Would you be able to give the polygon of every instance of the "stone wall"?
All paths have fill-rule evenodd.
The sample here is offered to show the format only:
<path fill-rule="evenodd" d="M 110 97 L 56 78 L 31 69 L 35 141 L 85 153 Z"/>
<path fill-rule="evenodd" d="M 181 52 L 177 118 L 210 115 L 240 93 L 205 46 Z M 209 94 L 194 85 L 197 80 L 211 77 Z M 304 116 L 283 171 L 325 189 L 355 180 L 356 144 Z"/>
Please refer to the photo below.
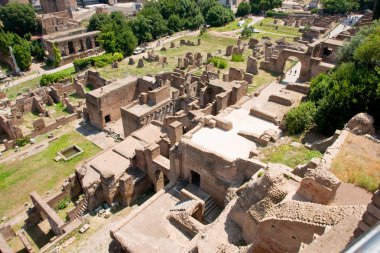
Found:
<path fill-rule="evenodd" d="M 237 170 L 233 162 L 233 161 L 205 149 L 198 145 L 187 140 L 182 139 L 179 145 L 179 151 L 182 158 L 180 168 L 177 168 L 178 174 L 192 182 L 192 170 L 200 175 L 200 189 L 201 189 L 213 197 L 220 206 L 224 206 L 224 201 L 228 187 L 235 175 Z"/>

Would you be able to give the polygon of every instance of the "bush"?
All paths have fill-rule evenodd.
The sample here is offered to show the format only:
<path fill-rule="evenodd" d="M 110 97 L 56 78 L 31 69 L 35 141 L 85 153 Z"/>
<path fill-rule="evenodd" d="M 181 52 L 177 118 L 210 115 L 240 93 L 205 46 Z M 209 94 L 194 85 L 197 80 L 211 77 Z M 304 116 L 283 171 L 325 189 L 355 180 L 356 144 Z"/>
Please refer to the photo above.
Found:
<path fill-rule="evenodd" d="M 244 62 L 244 57 L 242 55 L 238 54 L 233 54 L 232 57 L 232 61 L 235 62 Z"/>
<path fill-rule="evenodd" d="M 70 77 L 76 72 L 71 69 L 68 69 L 60 71 L 50 74 L 43 74 L 40 81 L 40 85 L 43 86 L 47 86 L 52 84 Z"/>
<path fill-rule="evenodd" d="M 123 58 L 123 54 L 117 52 L 113 54 L 105 54 L 98 56 L 90 57 L 88 58 L 75 60 L 73 63 L 76 71 L 78 72 L 84 69 L 89 66 L 93 66 L 98 68 L 102 68 L 116 61 L 121 61 Z"/>
<path fill-rule="evenodd" d="M 67 208 L 70 202 L 70 197 L 66 196 L 65 198 L 58 202 L 57 206 L 54 208 L 56 211 L 65 209 L 66 208 Z"/>
<path fill-rule="evenodd" d="M 21 137 L 23 138 L 19 138 L 15 140 L 15 145 L 20 146 L 18 147 L 22 147 L 26 145 L 30 142 L 30 138 L 28 137 Z"/>
<path fill-rule="evenodd" d="M 319 13 L 320 9 L 318 8 L 313 8 L 311 11 L 312 14 L 315 14 Z"/>
<path fill-rule="evenodd" d="M 237 17 L 240 17 L 248 15 L 251 11 L 251 7 L 250 3 L 246 2 L 241 2 L 238 6 L 236 14 Z"/>
<path fill-rule="evenodd" d="M 287 15 L 289 14 L 279 11 L 281 12 L 277 12 L 272 10 L 268 10 L 267 12 L 266 10 L 265 16 L 267 17 L 282 18 L 289 16 Z"/>
<path fill-rule="evenodd" d="M 218 69 L 223 69 L 227 68 L 227 60 L 224 59 L 219 57 L 211 57 L 213 58 L 209 59 L 208 63 L 213 63 L 215 67 L 220 68 Z"/>
<path fill-rule="evenodd" d="M 315 104 L 312 102 L 304 102 L 306 103 L 301 103 L 298 107 L 294 108 L 286 114 L 285 119 L 285 123 L 287 132 L 292 135 L 301 133 L 302 132 L 307 129 L 312 125 L 314 121 L 314 117 L 317 110 Z"/>
<path fill-rule="evenodd" d="M 253 27 L 249 27 L 246 25 L 245 25 L 241 33 L 241 36 L 244 38 L 248 38 L 252 35 L 253 31 Z"/>

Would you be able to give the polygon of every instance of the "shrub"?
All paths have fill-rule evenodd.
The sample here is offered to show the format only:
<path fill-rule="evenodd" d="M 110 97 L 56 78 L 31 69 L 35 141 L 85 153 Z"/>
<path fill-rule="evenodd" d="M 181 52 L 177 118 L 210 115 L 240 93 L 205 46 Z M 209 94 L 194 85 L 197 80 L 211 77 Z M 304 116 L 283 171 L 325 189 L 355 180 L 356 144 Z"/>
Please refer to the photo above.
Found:
<path fill-rule="evenodd" d="M 224 59 L 219 57 L 211 57 L 213 58 L 209 59 L 208 63 L 213 63 L 215 67 L 219 68 L 220 69 L 225 69 L 227 66 L 227 60 Z"/>
<path fill-rule="evenodd" d="M 114 62 L 115 61 L 120 61 L 124 58 L 122 53 L 117 52 L 113 54 L 105 54 L 98 56 L 91 57 L 83 59 L 78 59 L 73 62 L 75 69 L 77 72 L 82 70 L 89 66 L 94 66 L 98 68 L 102 68 Z"/>
<path fill-rule="evenodd" d="M 57 206 L 54 208 L 56 211 L 65 209 L 67 206 L 68 208 L 68 206 L 70 202 L 70 199 L 67 195 L 65 198 L 58 202 Z"/>
<path fill-rule="evenodd" d="M 43 86 L 47 86 L 49 85 L 65 79 L 69 77 L 75 73 L 76 72 L 71 69 L 68 69 L 60 71 L 50 74 L 43 74 L 40 81 L 40 85 Z"/>
<path fill-rule="evenodd" d="M 235 62 L 244 62 L 244 57 L 242 55 L 238 54 L 233 54 L 232 57 L 232 61 Z"/>
<path fill-rule="evenodd" d="M 317 110 L 315 104 L 312 102 L 304 102 L 306 103 L 301 103 L 298 107 L 294 108 L 290 111 L 289 111 L 285 117 L 285 121 L 286 129 L 289 134 L 298 134 L 308 128 L 312 125 L 314 121 L 314 117 Z"/>
<path fill-rule="evenodd" d="M 61 53 L 56 44 L 53 44 L 54 59 L 53 62 L 54 67 L 58 67 L 60 65 L 61 61 Z"/>
<path fill-rule="evenodd" d="M 251 36 L 253 32 L 253 27 L 249 27 L 246 25 L 245 25 L 241 33 L 241 35 L 243 38 L 247 38 Z"/>
<path fill-rule="evenodd" d="M 20 147 L 24 146 L 29 143 L 30 139 L 29 137 L 21 137 L 23 138 L 19 138 L 15 140 L 15 145 L 19 146 Z"/>
<path fill-rule="evenodd" d="M 267 12 L 266 10 L 265 16 L 268 17 L 283 18 L 288 16 L 288 14 L 280 11 L 278 12 L 272 10 L 268 10 Z"/>
<path fill-rule="evenodd" d="M 320 9 L 318 8 L 313 8 L 311 11 L 312 14 L 315 14 L 319 13 Z"/>

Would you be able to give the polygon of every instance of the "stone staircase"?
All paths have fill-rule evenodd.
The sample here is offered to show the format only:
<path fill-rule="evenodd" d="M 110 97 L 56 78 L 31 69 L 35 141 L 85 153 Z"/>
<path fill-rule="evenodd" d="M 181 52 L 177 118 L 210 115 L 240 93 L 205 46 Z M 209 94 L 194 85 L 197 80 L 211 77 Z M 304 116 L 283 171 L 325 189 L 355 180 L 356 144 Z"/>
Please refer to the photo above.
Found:
<path fill-rule="evenodd" d="M 83 214 L 87 211 L 88 203 L 87 199 L 84 199 L 84 200 L 80 202 L 77 208 L 77 211 L 74 217 L 76 217 L 73 219 L 78 219 L 83 216 Z"/>
<path fill-rule="evenodd" d="M 219 216 L 222 211 L 222 210 L 216 203 L 214 199 L 210 196 L 206 201 L 205 206 L 204 219 L 208 224 L 211 223 Z"/>
<path fill-rule="evenodd" d="M 222 210 L 216 203 L 213 197 L 210 196 L 210 195 L 203 191 L 198 187 L 192 184 L 187 184 L 184 188 L 189 192 L 205 202 L 203 217 L 205 222 L 209 224 L 213 222 L 219 215 L 222 211 Z"/>

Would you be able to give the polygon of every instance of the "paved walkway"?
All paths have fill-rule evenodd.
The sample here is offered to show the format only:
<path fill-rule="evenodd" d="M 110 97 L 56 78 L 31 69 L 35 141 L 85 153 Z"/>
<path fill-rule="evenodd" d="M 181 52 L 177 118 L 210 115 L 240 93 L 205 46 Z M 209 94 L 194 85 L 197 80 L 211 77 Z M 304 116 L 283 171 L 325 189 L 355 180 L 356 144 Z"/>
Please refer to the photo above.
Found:
<path fill-rule="evenodd" d="M 344 20 L 330 32 L 328 38 L 332 38 L 335 37 L 342 32 L 346 31 L 354 26 L 360 19 L 363 15 L 352 15 L 350 16 Z"/>

